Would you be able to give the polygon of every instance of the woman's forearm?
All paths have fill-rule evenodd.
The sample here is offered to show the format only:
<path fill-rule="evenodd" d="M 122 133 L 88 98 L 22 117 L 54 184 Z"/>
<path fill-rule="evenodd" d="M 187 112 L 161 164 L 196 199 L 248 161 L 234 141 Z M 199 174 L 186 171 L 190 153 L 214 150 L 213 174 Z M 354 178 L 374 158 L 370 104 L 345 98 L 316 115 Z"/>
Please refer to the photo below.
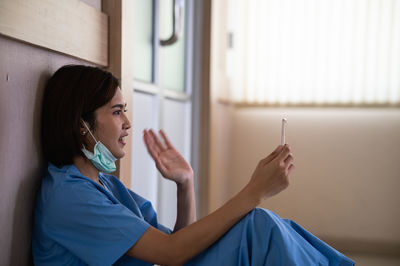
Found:
<path fill-rule="evenodd" d="M 268 198 L 278 193 L 287 187 L 289 183 L 289 175 L 294 170 L 293 161 L 289 147 L 286 145 L 277 147 L 277 149 L 268 156 L 260 161 L 255 170 L 248 184 L 239 193 L 220 208 L 214 212 L 198 221 L 187 226 L 170 235 L 165 234 L 154 228 L 150 227 L 127 253 L 128 255 L 154 263 L 165 265 L 173 265 L 182 264 L 206 249 L 222 236 L 235 224 L 244 216 L 255 207 L 264 199 Z"/>
<path fill-rule="evenodd" d="M 178 264 L 183 263 L 211 245 L 221 237 L 246 214 L 259 204 L 260 199 L 246 187 L 234 197 L 216 211 L 192 224 L 171 235 L 170 236 L 170 243 L 174 243 L 177 245 L 172 249 L 175 253 L 174 258 L 180 258 Z"/>
<path fill-rule="evenodd" d="M 181 265 L 207 248 L 215 242 L 222 236 L 235 224 L 252 209 L 257 206 L 260 201 L 255 195 L 248 186 L 216 211 L 194 223 L 193 223 L 170 235 L 163 233 L 152 227 L 147 230 L 139 240 L 127 253 L 127 255 L 143 260 L 162 265 Z"/>
<path fill-rule="evenodd" d="M 177 184 L 177 216 L 174 231 L 175 232 L 195 222 L 196 220 L 196 208 L 194 188 L 194 184 L 193 178 L 189 178 L 186 183 L 182 184 Z"/>

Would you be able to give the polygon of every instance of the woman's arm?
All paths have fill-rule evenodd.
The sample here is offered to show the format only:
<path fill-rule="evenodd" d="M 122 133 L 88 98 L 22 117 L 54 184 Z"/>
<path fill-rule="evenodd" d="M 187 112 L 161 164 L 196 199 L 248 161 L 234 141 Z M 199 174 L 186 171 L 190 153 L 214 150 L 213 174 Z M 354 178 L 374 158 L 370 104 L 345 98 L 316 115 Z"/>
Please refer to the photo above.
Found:
<path fill-rule="evenodd" d="M 283 146 L 285 147 L 280 146 L 266 158 L 260 161 L 250 181 L 244 189 L 220 208 L 216 211 L 202 219 L 170 235 L 163 233 L 151 226 L 138 241 L 127 253 L 129 255 L 133 257 L 154 263 L 165 265 L 177 265 L 182 264 L 204 250 L 216 241 L 224 234 L 245 215 L 251 210 L 259 204 L 261 200 L 267 198 L 276 194 L 288 186 L 289 176 L 294 168 L 293 163 L 293 158 L 287 145 Z"/>
<path fill-rule="evenodd" d="M 196 221 L 196 209 L 194 189 L 193 172 L 192 168 L 170 142 L 164 131 L 160 130 L 160 134 L 164 140 L 164 144 L 152 130 L 144 130 L 144 134 L 143 136 L 147 149 L 154 160 L 158 169 L 164 178 L 174 181 L 177 185 L 177 216 L 174 231 L 175 232 L 188 225 Z"/>
<path fill-rule="evenodd" d="M 126 254 L 133 257 L 156 264 L 165 265 L 181 265 L 207 248 L 216 241 L 245 215 L 257 205 L 258 201 L 252 194 L 250 190 L 245 189 L 216 211 L 194 223 L 170 235 L 164 233 L 152 227 L 147 230 L 137 242 Z"/>
<path fill-rule="evenodd" d="M 192 176 L 186 183 L 182 184 L 177 184 L 177 217 L 174 229 L 174 233 L 175 232 L 195 222 L 196 220 L 196 208 L 194 188 L 194 182 Z"/>

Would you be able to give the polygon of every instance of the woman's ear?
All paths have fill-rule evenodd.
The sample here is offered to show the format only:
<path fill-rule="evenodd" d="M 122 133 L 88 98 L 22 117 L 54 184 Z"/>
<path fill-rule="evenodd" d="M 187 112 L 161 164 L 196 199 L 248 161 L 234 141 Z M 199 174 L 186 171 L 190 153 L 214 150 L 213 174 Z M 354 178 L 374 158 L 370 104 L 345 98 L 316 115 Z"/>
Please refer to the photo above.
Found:
<path fill-rule="evenodd" d="M 86 124 L 81 118 L 80 123 L 80 133 L 83 137 L 84 136 L 88 133 L 88 129 Z"/>

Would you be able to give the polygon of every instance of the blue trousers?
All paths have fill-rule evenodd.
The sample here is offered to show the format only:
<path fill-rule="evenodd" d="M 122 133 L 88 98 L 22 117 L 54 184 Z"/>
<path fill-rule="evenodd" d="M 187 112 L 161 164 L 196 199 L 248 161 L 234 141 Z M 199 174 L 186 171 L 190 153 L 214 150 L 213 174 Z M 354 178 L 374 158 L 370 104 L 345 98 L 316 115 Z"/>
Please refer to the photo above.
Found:
<path fill-rule="evenodd" d="M 354 262 L 319 239 L 291 220 L 283 219 L 271 211 L 263 209 L 255 208 L 235 225 L 221 238 L 206 250 L 191 260 L 186 265 L 202 265 L 207 266 L 212 265 L 247 266 L 251 265 L 255 266 L 268 265 L 274 266 L 307 265 L 327 265 L 336 266 L 354 265 Z"/>

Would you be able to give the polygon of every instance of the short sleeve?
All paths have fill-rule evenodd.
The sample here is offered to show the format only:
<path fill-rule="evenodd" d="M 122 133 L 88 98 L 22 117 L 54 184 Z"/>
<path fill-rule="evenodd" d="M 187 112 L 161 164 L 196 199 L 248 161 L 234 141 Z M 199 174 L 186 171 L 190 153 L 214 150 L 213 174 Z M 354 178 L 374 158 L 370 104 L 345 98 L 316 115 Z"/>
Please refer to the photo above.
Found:
<path fill-rule="evenodd" d="M 158 222 L 157 214 L 154 209 L 150 201 L 147 200 L 142 197 L 134 192 L 128 189 L 129 193 L 131 196 L 139 205 L 140 210 L 145 220 L 149 223 L 154 227 L 163 232 L 167 234 L 171 234 L 172 230 L 163 225 L 159 223 Z"/>
<path fill-rule="evenodd" d="M 50 237 L 55 241 L 70 251 L 86 263 L 90 265 L 111 265 L 127 252 L 140 238 L 150 225 L 144 220 L 136 215 L 123 205 L 118 202 L 114 202 L 96 188 L 90 182 L 78 182 L 67 187 L 57 189 L 52 198 L 50 198 L 45 211 L 45 217 L 44 222 Z"/>

